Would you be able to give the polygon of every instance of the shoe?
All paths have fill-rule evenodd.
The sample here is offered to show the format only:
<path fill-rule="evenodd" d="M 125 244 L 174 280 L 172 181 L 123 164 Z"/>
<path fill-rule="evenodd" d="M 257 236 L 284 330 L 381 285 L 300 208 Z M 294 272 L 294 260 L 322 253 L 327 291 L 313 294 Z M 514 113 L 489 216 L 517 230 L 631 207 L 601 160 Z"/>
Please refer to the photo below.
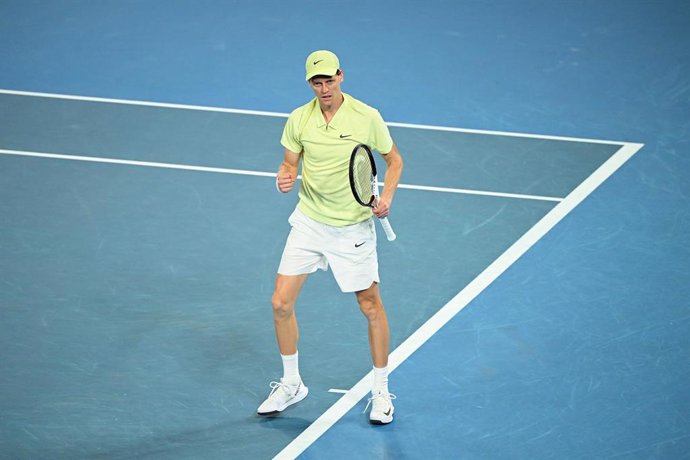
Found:
<path fill-rule="evenodd" d="M 257 414 L 263 416 L 275 415 L 281 412 L 291 405 L 298 403 L 308 395 L 308 389 L 301 381 L 296 385 L 287 385 L 282 378 L 280 382 L 271 381 L 270 386 L 272 390 L 267 399 L 261 404 L 257 410 Z"/>
<path fill-rule="evenodd" d="M 369 417 L 370 424 L 382 425 L 390 423 L 393 421 L 394 407 L 391 401 L 396 398 L 396 396 L 387 392 L 379 392 L 373 395 L 369 398 L 368 403 L 364 411 L 366 411 L 371 404 L 372 408 Z"/>

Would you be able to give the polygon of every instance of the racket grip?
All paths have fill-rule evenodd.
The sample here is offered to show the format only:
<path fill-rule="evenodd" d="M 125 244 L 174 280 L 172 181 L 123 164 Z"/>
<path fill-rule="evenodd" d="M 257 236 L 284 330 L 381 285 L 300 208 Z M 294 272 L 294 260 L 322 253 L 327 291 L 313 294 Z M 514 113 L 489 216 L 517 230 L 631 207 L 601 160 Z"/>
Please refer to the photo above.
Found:
<path fill-rule="evenodd" d="M 382 227 L 385 233 L 388 240 L 389 241 L 393 241 L 396 239 L 396 235 L 392 228 L 391 224 L 389 222 L 387 217 L 386 217 L 379 219 Z"/>

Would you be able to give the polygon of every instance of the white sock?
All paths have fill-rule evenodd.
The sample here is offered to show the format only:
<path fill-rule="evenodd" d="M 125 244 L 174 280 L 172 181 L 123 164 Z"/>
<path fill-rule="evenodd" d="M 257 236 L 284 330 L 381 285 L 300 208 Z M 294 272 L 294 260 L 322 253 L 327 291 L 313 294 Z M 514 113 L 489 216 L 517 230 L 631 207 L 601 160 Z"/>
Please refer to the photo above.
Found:
<path fill-rule="evenodd" d="M 388 393 L 388 371 L 387 367 L 380 368 L 374 367 L 373 368 L 374 379 L 372 389 L 372 394 L 383 393 Z"/>
<path fill-rule="evenodd" d="M 298 351 L 294 355 L 281 355 L 283 366 L 283 382 L 289 385 L 296 385 L 300 383 L 301 379 L 300 380 L 298 361 Z"/>

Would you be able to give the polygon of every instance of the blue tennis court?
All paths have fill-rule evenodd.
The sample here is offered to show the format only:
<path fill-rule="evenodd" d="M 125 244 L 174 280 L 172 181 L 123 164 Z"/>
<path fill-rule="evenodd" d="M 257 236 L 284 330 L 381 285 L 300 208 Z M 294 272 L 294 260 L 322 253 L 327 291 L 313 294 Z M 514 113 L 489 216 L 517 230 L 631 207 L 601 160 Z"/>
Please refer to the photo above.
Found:
<path fill-rule="evenodd" d="M 0 458 L 687 458 L 690 447 L 688 372 L 690 288 L 688 146 L 690 35 L 684 30 L 690 10 L 683 2 L 530 2 L 386 3 L 367 5 L 369 15 L 353 22 L 369 31 L 368 37 L 351 33 L 352 23 L 330 19 L 319 4 L 199 2 L 7 2 L 0 3 L 0 280 Z M 397 395 L 395 423 L 373 428 L 364 414 L 371 367 L 364 320 L 352 295 L 341 294 L 329 272 L 311 276 L 298 303 L 301 373 L 310 390 L 309 398 L 274 419 L 254 415 L 280 370 L 269 298 L 297 194 L 276 194 L 273 176 L 283 156 L 279 138 L 288 112 L 311 96 L 302 78 L 303 59 L 314 48 L 331 48 L 340 54 L 346 76 L 344 90 L 380 109 L 407 164 L 391 217 L 399 239 L 389 244 L 378 227 L 383 296 L 391 322 L 391 391 Z"/>

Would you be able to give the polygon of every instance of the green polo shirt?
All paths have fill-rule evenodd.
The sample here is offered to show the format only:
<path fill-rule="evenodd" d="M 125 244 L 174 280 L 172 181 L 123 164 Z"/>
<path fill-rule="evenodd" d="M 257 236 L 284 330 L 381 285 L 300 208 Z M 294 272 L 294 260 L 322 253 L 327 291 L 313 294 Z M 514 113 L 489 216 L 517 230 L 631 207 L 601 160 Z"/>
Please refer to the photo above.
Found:
<path fill-rule="evenodd" d="M 299 199 L 298 208 L 306 215 L 319 222 L 338 227 L 359 223 L 371 217 L 372 213 L 370 208 L 359 205 L 355 200 L 350 189 L 348 172 L 350 156 L 355 146 L 361 143 L 385 155 L 392 150 L 393 144 L 388 128 L 377 110 L 348 95 L 343 93 L 344 101 L 329 124 L 326 123 L 316 98 L 293 111 L 288 118 L 282 134 L 281 143 L 286 149 L 296 153 L 302 153 L 302 180 L 298 195 Z"/>

